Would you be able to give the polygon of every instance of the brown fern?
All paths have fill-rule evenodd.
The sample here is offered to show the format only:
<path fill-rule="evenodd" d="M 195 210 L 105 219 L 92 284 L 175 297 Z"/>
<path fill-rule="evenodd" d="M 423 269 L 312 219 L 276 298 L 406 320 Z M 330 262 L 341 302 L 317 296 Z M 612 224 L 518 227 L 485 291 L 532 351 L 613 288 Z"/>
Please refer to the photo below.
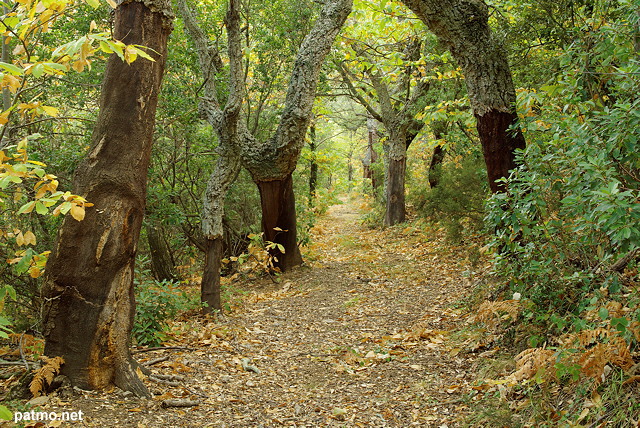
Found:
<path fill-rule="evenodd" d="M 42 357 L 44 364 L 34 376 L 30 384 L 30 390 L 34 398 L 44 394 L 48 386 L 59 372 L 61 367 L 64 363 L 64 359 L 61 357 L 54 357 L 52 358 Z"/>
<path fill-rule="evenodd" d="M 523 351 L 515 357 L 516 367 L 516 371 L 509 377 L 512 379 L 518 381 L 530 379 L 536 375 L 540 369 L 549 369 L 555 361 L 555 354 L 553 351 L 541 348 L 530 348 Z"/>
<path fill-rule="evenodd" d="M 509 318 L 513 321 L 515 321 L 520 313 L 521 305 L 519 300 L 505 300 L 503 301 L 484 301 L 479 307 L 475 317 L 475 322 L 483 322 L 490 327 L 493 327 L 498 324 L 501 319 Z"/>

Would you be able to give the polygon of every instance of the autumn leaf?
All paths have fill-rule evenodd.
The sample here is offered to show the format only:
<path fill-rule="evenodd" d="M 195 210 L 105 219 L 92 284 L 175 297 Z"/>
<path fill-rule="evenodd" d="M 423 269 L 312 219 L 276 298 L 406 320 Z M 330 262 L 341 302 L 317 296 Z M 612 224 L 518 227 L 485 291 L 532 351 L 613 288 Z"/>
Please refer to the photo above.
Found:
<path fill-rule="evenodd" d="M 85 215 L 85 209 L 83 206 L 77 205 L 73 205 L 70 209 L 70 211 L 69 211 L 73 218 L 77 220 L 77 221 L 81 221 L 84 219 Z"/>

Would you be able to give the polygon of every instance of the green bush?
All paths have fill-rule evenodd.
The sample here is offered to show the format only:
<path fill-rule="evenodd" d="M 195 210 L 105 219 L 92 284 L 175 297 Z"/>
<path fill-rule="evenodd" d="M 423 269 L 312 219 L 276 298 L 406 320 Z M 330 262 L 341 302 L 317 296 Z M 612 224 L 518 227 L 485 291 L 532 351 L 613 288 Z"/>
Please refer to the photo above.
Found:
<path fill-rule="evenodd" d="M 640 127 L 640 100 L 636 97 L 640 87 L 640 64 L 635 53 L 633 28 L 622 19 L 610 21 L 596 32 L 585 32 L 592 50 L 585 53 L 584 47 L 577 44 L 560 58 L 566 71 L 559 80 L 544 87 L 542 91 L 521 92 L 518 102 L 528 142 L 526 150 L 517 156 L 521 165 L 508 180 L 508 193 L 495 194 L 488 204 L 487 222 L 496 232 L 491 244 L 495 252 L 496 270 L 510 280 L 514 289 L 535 303 L 541 312 L 577 313 L 589 306 L 588 300 L 603 287 L 609 292 L 616 294 L 624 285 L 617 273 L 609 269 L 614 263 L 640 246 L 640 150 L 637 131 Z M 590 55 L 589 70 L 584 67 L 584 54 Z M 629 19 L 639 20 L 633 11 L 628 11 Z M 617 12 L 619 17 L 627 13 L 622 7 Z"/>
<path fill-rule="evenodd" d="M 488 191 L 487 180 L 483 160 L 475 157 L 468 157 L 458 164 L 452 162 L 442 165 L 440 183 L 437 187 L 432 189 L 422 186 L 420 191 L 411 195 L 411 199 L 420 214 L 432 220 L 440 222 L 446 229 L 448 239 L 455 243 L 462 240 L 466 234 L 481 230 L 483 226 L 484 210 L 484 204 Z"/>
<path fill-rule="evenodd" d="M 158 346 L 169 337 L 166 333 L 168 322 L 180 312 L 198 307 L 198 303 L 188 296 L 184 289 L 176 282 L 155 280 L 148 269 L 138 269 L 136 273 L 135 284 L 136 314 L 132 330 L 132 334 L 137 344 L 141 346 Z M 142 259 L 140 264 L 144 267 L 146 259 Z"/>

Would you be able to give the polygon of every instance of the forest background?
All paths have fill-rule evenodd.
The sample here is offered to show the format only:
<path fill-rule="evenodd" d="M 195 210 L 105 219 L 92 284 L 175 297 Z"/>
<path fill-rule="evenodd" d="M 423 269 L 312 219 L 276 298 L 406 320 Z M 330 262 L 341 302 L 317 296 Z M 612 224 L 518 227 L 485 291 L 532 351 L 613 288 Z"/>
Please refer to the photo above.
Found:
<path fill-rule="evenodd" d="M 531 396 L 530 404 L 550 401 L 549 390 L 569 387 L 575 396 L 616 412 L 620 421 L 639 412 L 636 404 L 622 399 L 639 382 L 638 355 L 640 316 L 637 262 L 640 243 L 639 154 L 640 7 L 632 0 L 453 2 L 463 10 L 467 3 L 484 11 L 492 39 L 508 59 L 516 95 L 514 107 L 519 119 L 510 132 L 521 132 L 527 145 L 512 151 L 517 167 L 497 185 L 488 181 L 477 108 L 454 48 L 399 1 L 357 1 L 318 73 L 313 108 L 291 174 L 297 228 L 294 242 L 277 241 L 283 234 L 264 235 L 260 163 L 233 172 L 224 200 L 221 242 L 221 293 L 204 308 L 228 311 L 248 275 L 278 276 L 298 245 L 304 260 L 311 229 L 320 215 L 344 193 L 361 193 L 371 207 L 362 221 L 373 227 L 443 228 L 476 279 L 478 293 L 465 304 L 477 314 L 478 328 L 490 329 L 517 358 L 510 393 Z M 136 315 L 131 336 L 136 346 L 159 346 L 167 335 L 167 322 L 179 312 L 202 307 L 198 291 L 211 238 L 203 227 L 208 179 L 228 153 L 200 100 L 212 90 L 225 101 L 241 86 L 244 99 L 239 116 L 256 141 L 267 141 L 278 132 L 297 52 L 321 10 L 316 1 L 239 2 L 237 69 L 242 79 L 233 81 L 233 41 L 226 36 L 229 25 L 227 2 L 178 3 L 157 110 L 143 224 L 135 268 Z M 0 265 L 0 335 L 8 341 L 42 337 L 45 265 L 64 215 L 82 222 L 94 202 L 72 194 L 73 174 L 91 146 L 107 55 L 114 53 L 128 64 L 150 61 L 153 51 L 113 38 L 111 7 L 94 2 L 24 1 L 4 5 L 1 79 L 3 94 L 0 143 L 0 258 L 8 262 Z M 196 34 L 186 26 L 189 11 L 206 35 L 215 66 L 207 76 Z M 544 417 L 594 424 L 599 418 L 575 406 L 560 406 Z"/>

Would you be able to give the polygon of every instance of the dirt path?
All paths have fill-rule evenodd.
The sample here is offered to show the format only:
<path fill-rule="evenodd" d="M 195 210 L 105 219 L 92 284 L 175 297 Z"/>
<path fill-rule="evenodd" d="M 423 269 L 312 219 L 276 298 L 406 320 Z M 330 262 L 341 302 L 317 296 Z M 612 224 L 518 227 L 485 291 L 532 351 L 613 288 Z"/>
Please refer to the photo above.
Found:
<path fill-rule="evenodd" d="M 119 392 L 108 394 L 86 393 L 69 401 L 57 401 L 59 409 L 84 409 L 84 426 L 162 427 L 270 427 L 285 426 L 308 427 L 352 427 L 459 426 L 459 419 L 466 407 L 460 398 L 474 374 L 468 361 L 452 348 L 449 331 L 465 319 L 449 306 L 468 291 L 468 281 L 462 277 L 463 265 L 452 262 L 454 258 L 440 239 L 409 227 L 405 229 L 370 230 L 360 224 L 357 202 L 333 206 L 313 230 L 314 244 L 307 257 L 307 265 L 283 276 L 279 285 L 266 281 L 247 286 L 243 305 L 216 322 L 198 316 L 175 323 L 176 344 L 188 345 L 192 350 L 163 350 L 136 355 L 142 362 L 165 356 L 169 359 L 152 366 L 154 373 L 178 376 L 176 386 L 147 382 L 157 398 L 149 401 L 139 400 Z M 159 401 L 170 398 L 190 398 L 201 402 L 199 407 L 162 409 Z"/>

